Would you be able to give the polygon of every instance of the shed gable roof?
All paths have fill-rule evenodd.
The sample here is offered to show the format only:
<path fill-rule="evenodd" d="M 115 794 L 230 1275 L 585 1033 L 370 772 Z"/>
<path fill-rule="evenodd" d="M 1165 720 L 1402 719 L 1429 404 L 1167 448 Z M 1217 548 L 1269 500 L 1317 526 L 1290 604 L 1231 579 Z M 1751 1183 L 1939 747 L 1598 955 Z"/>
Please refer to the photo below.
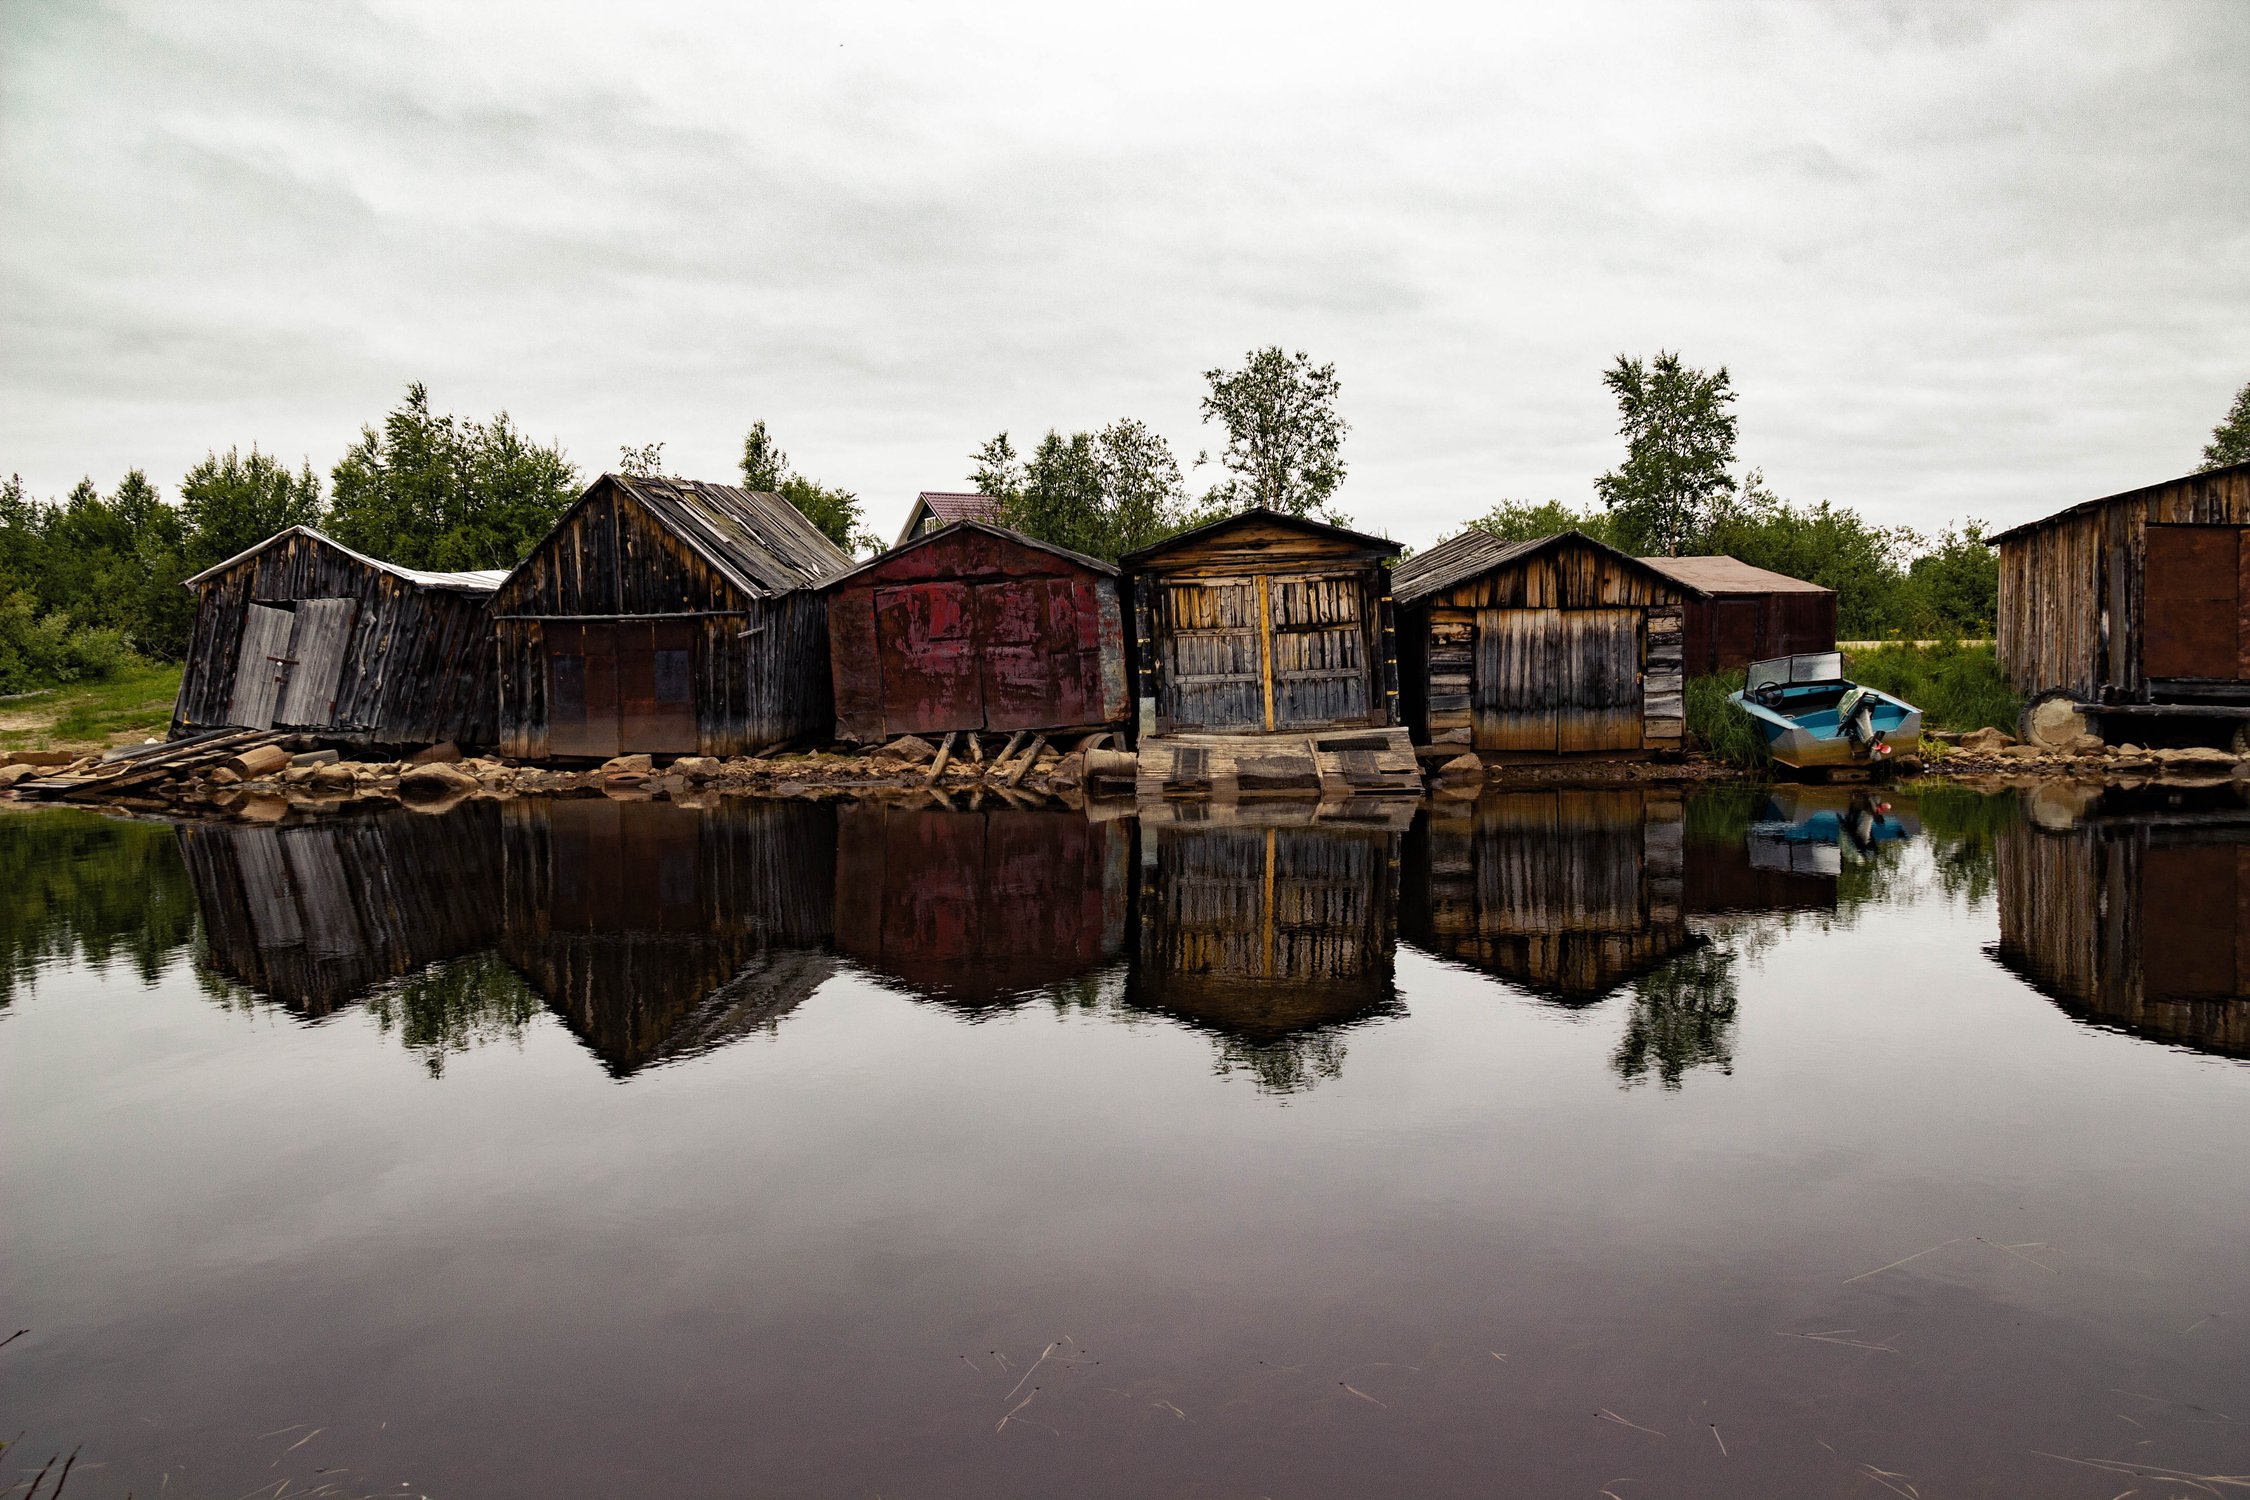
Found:
<path fill-rule="evenodd" d="M 2250 461 L 2217 469 L 2203 470 L 2121 492 L 2077 503 L 2043 517 L 2022 523 L 1992 535 L 1987 540 L 1994 544 L 2020 538 L 2065 518 L 2119 502 L 2140 499 L 2173 486 L 2201 481 L 2250 477 Z"/>
<path fill-rule="evenodd" d="M 1543 537 L 1510 542 L 1473 529 L 1405 559 L 1392 568 L 1392 593 L 1399 603 L 1411 603 L 1562 545 L 1573 544 L 1596 550 L 1632 571 L 1655 575 L 1664 586 L 1677 587 L 1676 581 L 1644 561 L 1574 529 Z"/>
<path fill-rule="evenodd" d="M 1706 596 L 1785 593 L 1828 594 L 1834 591 L 1810 582 L 1751 565 L 1727 555 L 1697 555 L 1672 557 L 1656 556 L 1639 560 L 1694 593 Z"/>
<path fill-rule="evenodd" d="M 290 537 L 304 535 L 365 566 L 423 587 L 486 594 L 493 592 L 508 575 L 508 570 L 437 571 L 414 569 L 363 554 L 306 525 L 298 525 L 287 528 L 183 581 L 183 586 L 193 589 L 223 574 Z"/>
<path fill-rule="evenodd" d="M 605 474 L 588 493 L 608 483 L 635 501 L 705 561 L 750 597 L 770 598 L 802 588 L 817 587 L 854 566 L 854 559 L 810 522 L 783 496 L 704 481 Z"/>
<path fill-rule="evenodd" d="M 894 562 L 903 556 L 930 545 L 966 532 L 982 533 L 1008 544 L 1026 547 L 1051 555 L 1092 571 L 1115 577 L 1120 571 L 1116 566 L 1093 557 L 984 520 L 964 519 L 922 534 L 828 580 L 822 588 L 833 589 Z"/>
<path fill-rule="evenodd" d="M 1388 539 L 1261 507 L 1252 507 L 1180 533 L 1122 556 L 1119 563 L 1129 571 L 1173 551 L 1183 549 L 1224 535 L 1228 531 L 1254 525 L 1274 525 L 1379 553 L 1396 552 L 1398 544 Z"/>

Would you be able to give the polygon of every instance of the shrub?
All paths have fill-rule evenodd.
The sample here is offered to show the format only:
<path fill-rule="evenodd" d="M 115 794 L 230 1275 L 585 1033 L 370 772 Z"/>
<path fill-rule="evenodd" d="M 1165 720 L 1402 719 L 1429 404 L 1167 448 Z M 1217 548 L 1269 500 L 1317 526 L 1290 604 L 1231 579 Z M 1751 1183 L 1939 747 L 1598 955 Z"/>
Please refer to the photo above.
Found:
<path fill-rule="evenodd" d="M 30 594 L 19 592 L 0 598 L 0 692 L 11 693 L 105 679 L 117 672 L 132 659 L 120 630 L 109 627 L 81 627 L 60 613 L 38 614 Z"/>
<path fill-rule="evenodd" d="M 1981 727 L 1997 727 L 2014 732 L 2022 704 L 1999 670 L 1993 646 L 1966 646 L 1954 641 L 1931 645 L 1891 644 L 1850 655 L 1846 671 L 1852 679 L 1921 707 L 1928 727 L 1965 731 Z"/>
<path fill-rule="evenodd" d="M 1742 689 L 1745 674 L 1739 671 L 1691 678 L 1685 692 L 1686 728 L 1692 744 L 1722 762 L 1748 768 L 1762 768 L 1771 760 L 1763 739 L 1757 734 L 1748 715 L 1728 700 L 1729 695 Z"/>

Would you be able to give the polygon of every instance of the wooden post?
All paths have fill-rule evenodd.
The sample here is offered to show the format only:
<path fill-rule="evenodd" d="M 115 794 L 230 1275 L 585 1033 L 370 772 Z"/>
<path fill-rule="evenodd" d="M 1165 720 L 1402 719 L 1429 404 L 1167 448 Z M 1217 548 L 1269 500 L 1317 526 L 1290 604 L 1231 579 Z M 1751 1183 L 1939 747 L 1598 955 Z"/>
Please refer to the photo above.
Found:
<path fill-rule="evenodd" d="M 956 736 L 955 732 L 948 732 L 941 743 L 926 775 L 926 781 L 933 785 L 938 782 L 951 756 Z"/>
<path fill-rule="evenodd" d="M 1011 736 L 993 764 L 995 770 L 1002 768 L 1021 746 L 1026 736 L 1026 732 L 1018 731 Z"/>
<path fill-rule="evenodd" d="M 1047 742 L 1043 734 L 1034 737 L 1031 746 L 1014 769 L 1003 781 L 1003 785 L 1013 787 L 1020 784 L 1026 774 L 1046 748 Z"/>

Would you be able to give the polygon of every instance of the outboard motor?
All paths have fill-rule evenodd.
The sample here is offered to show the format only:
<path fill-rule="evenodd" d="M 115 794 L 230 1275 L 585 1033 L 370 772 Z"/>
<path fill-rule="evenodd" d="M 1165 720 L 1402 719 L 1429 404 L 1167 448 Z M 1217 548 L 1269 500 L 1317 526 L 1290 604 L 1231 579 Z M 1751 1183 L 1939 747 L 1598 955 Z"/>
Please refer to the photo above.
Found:
<path fill-rule="evenodd" d="M 1874 726 L 1872 713 L 1875 700 L 1865 686 L 1853 685 L 1838 702 L 1839 732 L 1856 748 L 1873 760 L 1883 759 L 1890 754 L 1890 749 Z"/>

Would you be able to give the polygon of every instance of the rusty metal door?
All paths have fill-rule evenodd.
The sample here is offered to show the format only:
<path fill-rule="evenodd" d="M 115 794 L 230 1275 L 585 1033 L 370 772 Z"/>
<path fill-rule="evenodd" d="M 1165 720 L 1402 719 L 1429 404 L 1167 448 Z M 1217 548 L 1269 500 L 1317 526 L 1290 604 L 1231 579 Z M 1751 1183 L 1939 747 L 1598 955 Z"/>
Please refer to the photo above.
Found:
<path fill-rule="evenodd" d="M 1088 683 L 1089 655 L 1081 643 L 1079 589 L 1068 579 L 1029 579 L 1010 583 L 981 585 L 974 589 L 974 638 L 980 669 L 984 728 L 1001 731 L 1058 727 L 1088 722 L 1090 702 L 1099 702 L 1099 680 Z M 1091 590 L 1085 590 L 1086 616 L 1092 616 Z M 1090 663 L 1098 675 L 1097 652 Z"/>
<path fill-rule="evenodd" d="M 1552 688 L 1561 705 L 1557 726 L 1556 749 L 1566 752 L 1641 748 L 1643 740 L 1640 611 L 1631 609 L 1582 609 L 1561 612 L 1559 649 L 1560 678 Z"/>
<path fill-rule="evenodd" d="M 983 722 L 983 677 L 974 647 L 975 614 L 971 586 L 955 582 L 931 582 L 875 591 L 875 609 L 878 662 L 884 694 L 886 727 L 891 734 L 944 732 L 962 724 Z"/>
<path fill-rule="evenodd" d="M 2150 679 L 2190 678 L 2236 682 L 2245 679 L 2241 616 L 2242 527 L 2164 524 L 2147 526 L 2143 597 L 2143 674 Z"/>
<path fill-rule="evenodd" d="M 607 624 L 581 625 L 548 622 L 543 629 L 547 667 L 548 754 L 607 758 L 620 753 L 616 640 L 616 628 Z"/>
<path fill-rule="evenodd" d="M 699 748 L 694 682 L 695 623 L 682 620 L 620 623 L 617 627 L 617 694 L 620 753 L 692 753 Z"/>
<path fill-rule="evenodd" d="M 1288 729 L 1364 723 L 1370 718 L 1373 689 L 1360 579 L 1349 574 L 1265 578 L 1271 632 L 1272 728 Z"/>
<path fill-rule="evenodd" d="M 1472 689 L 1473 742 L 1478 750 L 1551 752 L 1558 748 L 1558 717 L 1555 693 L 1560 676 L 1561 611 L 1550 609 L 1482 609 L 1477 611 Z"/>
<path fill-rule="evenodd" d="M 268 729 L 273 726 L 289 655 L 289 646 L 294 620 L 289 611 L 264 605 L 248 604 L 246 610 L 229 711 L 229 723 L 250 729 Z"/>
<path fill-rule="evenodd" d="M 275 714 L 275 722 L 305 728 L 336 727 L 335 701 L 341 678 L 346 648 L 356 613 L 356 602 L 348 598 L 316 598 L 298 602 L 288 656 L 293 659 Z"/>
<path fill-rule="evenodd" d="M 1161 643 L 1161 677 L 1157 707 L 1159 733 L 1178 729 L 1261 730 L 1268 726 L 1259 580 L 1251 578 L 1167 579 L 1159 583 L 1157 634 Z"/>

